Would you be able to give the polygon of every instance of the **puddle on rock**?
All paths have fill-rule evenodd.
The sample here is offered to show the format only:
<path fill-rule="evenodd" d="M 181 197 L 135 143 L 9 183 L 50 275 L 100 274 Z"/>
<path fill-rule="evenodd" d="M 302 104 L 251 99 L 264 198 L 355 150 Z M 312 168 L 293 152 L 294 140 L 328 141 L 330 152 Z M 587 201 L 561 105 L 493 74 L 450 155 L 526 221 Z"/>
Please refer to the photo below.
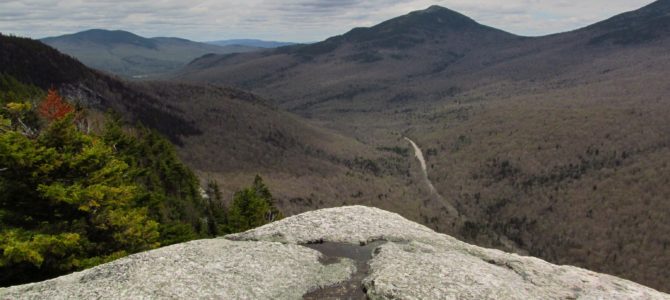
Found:
<path fill-rule="evenodd" d="M 363 288 L 362 281 L 368 274 L 369 270 L 368 262 L 372 257 L 373 251 L 379 246 L 385 243 L 385 241 L 375 241 L 362 246 L 350 244 L 326 242 L 311 244 L 304 244 L 303 246 L 316 250 L 324 254 L 320 262 L 326 265 L 339 262 L 340 258 L 348 258 L 354 261 L 356 266 L 356 271 L 348 280 L 335 285 L 318 289 L 303 295 L 303 299 L 313 300 L 330 299 L 349 299 L 354 300 L 367 299 L 366 293 Z"/>

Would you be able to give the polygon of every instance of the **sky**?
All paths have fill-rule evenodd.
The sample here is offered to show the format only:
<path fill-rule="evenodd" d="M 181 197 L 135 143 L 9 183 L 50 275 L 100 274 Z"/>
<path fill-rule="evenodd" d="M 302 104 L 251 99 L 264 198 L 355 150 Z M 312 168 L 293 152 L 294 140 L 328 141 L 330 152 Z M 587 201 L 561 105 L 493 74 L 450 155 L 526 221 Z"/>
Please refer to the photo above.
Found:
<path fill-rule="evenodd" d="M 253 38 L 269 40 L 301 42 L 313 42 L 344 33 L 355 27 L 367 27 L 412 11 L 424 9 L 432 5 L 440 5 L 460 12 L 483 24 L 521 35 L 536 36 L 572 30 L 603 20 L 620 13 L 636 9 L 653 2 L 649 0 L 410 0 L 150 0 L 0 0 L 0 32 L 35 38 L 60 35 L 95 28 L 115 30 L 126 30 L 147 37 L 163 36 L 180 37 L 198 41 L 207 41 L 238 38 Z"/>

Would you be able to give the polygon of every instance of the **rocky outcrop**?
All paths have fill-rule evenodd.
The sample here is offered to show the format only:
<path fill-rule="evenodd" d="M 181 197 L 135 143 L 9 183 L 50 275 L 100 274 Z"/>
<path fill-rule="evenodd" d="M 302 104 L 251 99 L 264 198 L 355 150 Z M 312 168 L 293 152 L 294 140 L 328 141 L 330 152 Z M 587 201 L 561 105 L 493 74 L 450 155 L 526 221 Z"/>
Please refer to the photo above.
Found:
<path fill-rule="evenodd" d="M 190 242 L 134 255 L 81 272 L 42 282 L 0 290 L 0 299 L 136 298 L 210 298 L 233 299 L 314 299 L 343 296 L 379 299 L 670 299 L 668 295 L 626 280 L 570 266 L 557 266 L 538 259 L 472 246 L 409 221 L 396 214 L 369 207 L 354 206 L 314 211 L 292 217 L 243 233 L 222 238 Z"/>

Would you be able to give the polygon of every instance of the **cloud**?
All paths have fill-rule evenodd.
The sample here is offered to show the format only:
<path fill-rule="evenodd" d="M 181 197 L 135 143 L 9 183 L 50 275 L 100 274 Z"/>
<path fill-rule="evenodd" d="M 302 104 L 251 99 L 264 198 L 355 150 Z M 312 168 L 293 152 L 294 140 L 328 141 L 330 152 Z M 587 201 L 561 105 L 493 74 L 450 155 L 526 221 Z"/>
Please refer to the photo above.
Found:
<path fill-rule="evenodd" d="M 145 36 L 178 36 L 196 40 L 211 40 L 231 38 L 257 38 L 305 42 L 321 40 L 331 36 L 341 34 L 354 27 L 371 26 L 385 20 L 433 5 L 441 5 L 463 13 L 484 24 L 522 35 L 542 35 L 575 29 L 604 19 L 619 13 L 635 9 L 653 2 L 649 0 L 593 0 L 589 1 L 563 0 L 547 1 L 533 0 L 328 0 L 109 0 L 3 0 L 0 4 L 0 32 L 9 33 L 37 38 L 75 32 L 91 28 L 124 29 Z"/>

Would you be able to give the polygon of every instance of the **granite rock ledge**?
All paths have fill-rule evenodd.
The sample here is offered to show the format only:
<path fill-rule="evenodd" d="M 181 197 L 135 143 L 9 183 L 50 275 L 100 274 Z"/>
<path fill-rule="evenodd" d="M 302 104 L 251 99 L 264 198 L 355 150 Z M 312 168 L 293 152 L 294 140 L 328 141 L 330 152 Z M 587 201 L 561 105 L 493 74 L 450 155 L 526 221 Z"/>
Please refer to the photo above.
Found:
<path fill-rule="evenodd" d="M 0 299 L 83 299 L 176 298 L 267 299 L 301 299 L 304 295 L 327 289 L 329 297 L 338 292 L 337 286 L 348 282 L 362 264 L 367 267 L 360 285 L 368 299 L 670 299 L 669 295 L 627 280 L 570 266 L 558 266 L 533 257 L 525 257 L 470 245 L 406 219 L 397 214 L 370 207 L 350 206 L 313 211 L 294 216 L 242 233 L 215 239 L 194 241 L 137 254 L 87 270 L 42 282 L 0 289 Z M 364 262 L 354 260 L 362 255 L 338 255 L 337 248 L 346 252 L 371 242 L 376 246 L 365 248 L 372 252 Z M 323 253 L 306 244 L 333 244 L 331 253 Z"/>

